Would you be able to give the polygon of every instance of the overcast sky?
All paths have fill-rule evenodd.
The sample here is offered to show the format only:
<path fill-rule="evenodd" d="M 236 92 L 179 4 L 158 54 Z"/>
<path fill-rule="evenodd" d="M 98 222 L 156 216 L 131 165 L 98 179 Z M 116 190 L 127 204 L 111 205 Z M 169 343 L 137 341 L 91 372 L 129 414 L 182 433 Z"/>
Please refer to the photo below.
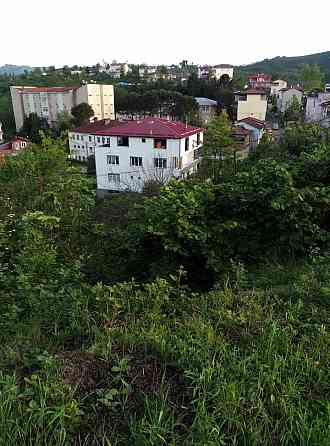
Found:
<path fill-rule="evenodd" d="M 312 2 L 293 0 L 259 0 L 255 2 L 247 0 L 59 0 L 2 0 L 1 5 L 1 37 L 0 64 L 14 64 L 35 66 L 89 65 L 106 60 L 128 61 L 132 63 L 166 64 L 177 63 L 184 59 L 200 64 L 204 63 L 215 64 L 220 63 L 245 64 L 271 57 L 302 55 L 330 50 L 329 18 L 330 14 L 330 2 L 326 0 L 316 0 Z"/>

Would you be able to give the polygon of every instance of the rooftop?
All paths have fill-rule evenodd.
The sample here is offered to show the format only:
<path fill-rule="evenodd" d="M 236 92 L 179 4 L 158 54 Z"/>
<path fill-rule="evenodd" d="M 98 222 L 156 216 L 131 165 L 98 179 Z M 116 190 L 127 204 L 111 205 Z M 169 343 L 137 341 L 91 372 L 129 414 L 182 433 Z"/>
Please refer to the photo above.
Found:
<path fill-rule="evenodd" d="M 123 124 L 123 123 L 117 120 L 103 119 L 102 120 L 98 120 L 93 122 L 87 123 L 81 126 L 70 131 L 72 133 L 77 133 L 92 134 L 97 131 L 106 130 L 119 125 Z"/>
<path fill-rule="evenodd" d="M 229 64 L 219 64 L 212 67 L 216 68 L 234 68 L 234 66 Z"/>
<path fill-rule="evenodd" d="M 217 101 L 208 98 L 200 97 L 195 97 L 195 99 L 199 106 L 217 106 Z"/>
<path fill-rule="evenodd" d="M 237 123 L 245 123 L 251 126 L 252 127 L 259 129 L 263 129 L 266 126 L 265 121 L 263 121 L 253 117 L 247 117 L 242 119 Z"/>
<path fill-rule="evenodd" d="M 18 88 L 18 91 L 24 94 L 35 93 L 64 93 L 75 90 L 79 88 L 79 86 L 73 86 L 69 87 L 22 87 Z"/>
<path fill-rule="evenodd" d="M 154 137 L 174 139 L 181 139 L 203 131 L 203 129 L 197 127 L 193 127 L 177 121 L 171 121 L 164 119 L 151 117 L 141 120 L 131 121 L 109 129 L 95 132 L 96 135 L 107 136 L 118 136 L 141 137 Z"/>

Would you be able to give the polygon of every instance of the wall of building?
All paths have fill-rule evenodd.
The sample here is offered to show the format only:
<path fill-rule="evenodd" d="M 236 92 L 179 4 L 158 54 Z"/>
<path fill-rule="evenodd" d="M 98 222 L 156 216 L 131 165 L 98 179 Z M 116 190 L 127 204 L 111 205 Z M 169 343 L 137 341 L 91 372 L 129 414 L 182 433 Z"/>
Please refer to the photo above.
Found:
<path fill-rule="evenodd" d="M 287 88 L 287 82 L 279 79 L 273 82 L 271 88 L 271 95 L 277 95 L 281 89 L 286 88 Z"/>
<path fill-rule="evenodd" d="M 16 130 L 18 131 L 22 128 L 24 121 L 24 111 L 22 99 L 22 95 L 18 93 L 18 89 L 23 87 L 15 86 L 11 86 L 10 89 L 12 101 L 13 110 L 15 119 Z"/>
<path fill-rule="evenodd" d="M 129 147 L 122 147 L 117 144 L 117 137 L 110 137 L 110 147 L 101 147 L 100 143 L 96 144 L 95 156 L 97 177 L 97 189 L 122 191 L 127 190 L 142 192 L 145 181 L 155 180 L 161 183 L 166 183 L 173 177 L 180 177 L 183 171 L 188 171 L 193 168 L 196 163 L 194 159 L 194 152 L 197 148 L 197 135 L 193 135 L 189 137 L 189 150 L 185 151 L 185 139 L 167 139 L 167 149 L 158 149 L 154 148 L 154 138 L 144 138 L 146 142 L 143 142 L 143 138 L 129 137 Z M 154 163 L 154 158 L 162 158 L 167 160 L 167 168 L 163 169 L 155 168 Z M 130 158 L 131 156 L 142 157 L 142 167 L 130 166 Z M 107 155 L 114 155 L 119 156 L 119 164 L 107 164 Z M 120 174 L 120 179 L 119 183 L 109 181 L 108 174 Z"/>
<path fill-rule="evenodd" d="M 224 75 L 228 75 L 231 80 L 233 77 L 234 69 L 232 68 L 213 68 L 214 76 L 217 80 L 221 80 L 219 79 Z"/>
<path fill-rule="evenodd" d="M 319 93 L 312 96 L 308 96 L 307 98 L 306 105 L 306 121 L 309 122 L 318 122 L 322 120 L 323 118 L 323 110 L 320 103 L 330 100 L 330 92 L 328 93 Z"/>
<path fill-rule="evenodd" d="M 280 92 L 279 97 L 277 102 L 278 108 L 280 112 L 284 113 L 287 108 L 289 107 L 292 102 L 294 97 L 296 97 L 300 104 L 302 101 L 303 93 L 299 90 L 295 90 L 297 89 L 293 88 L 282 92 Z"/>
<path fill-rule="evenodd" d="M 258 94 L 249 95 L 248 93 L 246 101 L 238 100 L 237 121 L 249 117 L 253 117 L 258 119 L 264 121 L 266 117 L 267 107 L 267 95 L 256 95 Z"/>

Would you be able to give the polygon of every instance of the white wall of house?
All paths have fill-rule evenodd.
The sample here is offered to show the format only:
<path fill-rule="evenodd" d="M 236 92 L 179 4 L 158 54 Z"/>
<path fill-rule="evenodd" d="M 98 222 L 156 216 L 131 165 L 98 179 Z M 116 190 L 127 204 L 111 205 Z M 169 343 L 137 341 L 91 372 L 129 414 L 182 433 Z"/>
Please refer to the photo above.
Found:
<path fill-rule="evenodd" d="M 287 108 L 289 107 L 292 102 L 294 97 L 296 97 L 299 103 L 301 104 L 303 95 L 302 91 L 298 90 L 294 88 L 290 88 L 290 89 L 284 91 L 280 91 L 279 94 L 277 101 L 277 105 L 278 109 L 281 113 L 284 113 Z"/>
<path fill-rule="evenodd" d="M 233 77 L 234 72 L 234 68 L 232 67 L 228 68 L 218 67 L 213 67 L 212 71 L 213 71 L 215 79 L 218 80 L 220 80 L 223 75 L 228 75 L 231 80 Z"/>
<path fill-rule="evenodd" d="M 2 123 L 0 121 L 0 143 L 2 143 L 4 138 L 3 135 Z"/>
<path fill-rule="evenodd" d="M 287 88 L 287 82 L 284 80 L 279 79 L 277 80 L 272 82 L 272 84 L 270 94 L 273 95 L 277 95 L 281 89 Z"/>
<path fill-rule="evenodd" d="M 308 96 L 307 98 L 306 105 L 306 121 L 309 122 L 318 122 L 322 120 L 323 118 L 324 111 L 322 107 L 321 108 L 321 103 L 330 100 L 330 92 L 328 93 L 318 93 L 312 96 Z"/>
<path fill-rule="evenodd" d="M 88 157 L 95 154 L 95 148 L 97 144 L 105 144 L 109 143 L 109 137 L 98 137 L 93 134 L 82 133 L 74 132 L 69 132 L 69 138 L 70 158 L 74 160 L 81 161 L 86 161 Z"/>
<path fill-rule="evenodd" d="M 154 148 L 154 137 L 129 137 L 129 146 L 125 147 L 118 145 L 118 137 L 114 136 L 110 136 L 110 147 L 102 147 L 102 143 L 97 143 L 95 153 L 97 180 L 97 188 L 101 190 L 108 190 L 123 191 L 127 190 L 141 192 L 146 181 L 155 180 L 161 183 L 166 183 L 173 177 L 180 177 L 185 174 L 193 171 L 197 168 L 198 160 L 195 158 L 198 148 L 200 148 L 203 140 L 203 136 L 201 132 L 200 137 L 200 145 L 197 144 L 197 134 L 188 137 L 189 145 L 187 151 L 185 138 L 181 139 L 166 139 L 166 148 Z M 158 166 L 155 165 L 155 159 Z"/>
<path fill-rule="evenodd" d="M 267 107 L 267 98 L 266 94 L 246 94 L 246 101 L 239 97 L 238 100 L 237 119 L 238 121 L 245 118 L 249 117 L 253 117 L 258 119 L 264 121 L 266 117 Z"/>

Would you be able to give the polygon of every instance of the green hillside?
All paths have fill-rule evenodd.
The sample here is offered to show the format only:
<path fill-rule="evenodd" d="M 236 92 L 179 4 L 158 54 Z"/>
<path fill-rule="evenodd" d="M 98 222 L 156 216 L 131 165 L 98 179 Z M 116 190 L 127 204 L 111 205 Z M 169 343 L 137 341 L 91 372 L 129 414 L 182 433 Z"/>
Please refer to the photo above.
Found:
<path fill-rule="evenodd" d="M 302 65 L 307 64 L 311 65 L 315 64 L 319 65 L 322 71 L 325 75 L 325 80 L 330 81 L 330 51 L 320 53 L 302 56 L 292 57 L 277 57 L 270 59 L 265 59 L 262 61 L 247 65 L 238 67 L 243 73 L 248 74 L 258 72 L 262 72 L 275 75 L 285 76 L 293 80 L 297 80 L 298 73 L 302 66 Z"/>

